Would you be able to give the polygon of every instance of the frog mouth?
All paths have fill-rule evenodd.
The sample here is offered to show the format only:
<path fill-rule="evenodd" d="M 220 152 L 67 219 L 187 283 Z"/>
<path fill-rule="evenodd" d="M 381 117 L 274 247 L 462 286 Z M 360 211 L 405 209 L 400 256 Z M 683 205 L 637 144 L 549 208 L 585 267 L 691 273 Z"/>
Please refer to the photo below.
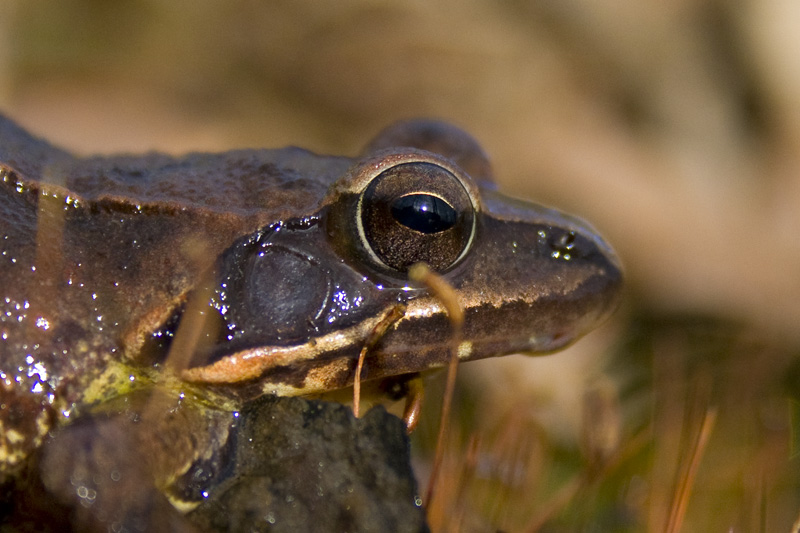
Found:
<path fill-rule="evenodd" d="M 222 385 L 250 382 L 273 372 L 280 373 L 279 369 L 296 368 L 316 366 L 312 363 L 319 361 L 328 362 L 334 359 L 353 359 L 347 355 L 353 353 L 353 339 L 366 339 L 372 330 L 393 311 L 394 305 L 375 316 L 343 330 L 339 330 L 289 346 L 263 346 L 238 351 L 221 356 L 208 363 L 185 369 L 180 374 L 183 379 L 193 382 Z"/>

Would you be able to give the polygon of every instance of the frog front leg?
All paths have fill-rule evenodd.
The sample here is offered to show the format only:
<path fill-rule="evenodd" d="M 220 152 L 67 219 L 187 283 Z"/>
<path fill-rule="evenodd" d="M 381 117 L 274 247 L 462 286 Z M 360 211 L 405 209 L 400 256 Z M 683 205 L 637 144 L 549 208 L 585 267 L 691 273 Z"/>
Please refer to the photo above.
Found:
<path fill-rule="evenodd" d="M 233 413 L 209 409 L 185 395 L 155 388 L 115 399 L 78 418 L 75 422 L 52 432 L 35 455 L 29 467 L 30 475 L 18 482 L 15 500 L 16 509 L 3 520 L 17 528 L 48 531 L 91 531 L 130 530 L 194 532 L 198 530 L 183 515 L 205 498 L 206 484 L 224 476 L 231 450 L 230 432 L 236 420 Z"/>
<path fill-rule="evenodd" d="M 47 501 L 47 526 L 66 531 L 85 531 L 134 530 L 192 532 L 196 530 L 156 487 L 150 465 L 149 451 L 138 445 L 134 421 L 125 415 L 102 416 L 88 417 L 57 432 L 43 446 L 38 464 L 41 481 L 46 492 L 38 501 L 39 505 Z"/>

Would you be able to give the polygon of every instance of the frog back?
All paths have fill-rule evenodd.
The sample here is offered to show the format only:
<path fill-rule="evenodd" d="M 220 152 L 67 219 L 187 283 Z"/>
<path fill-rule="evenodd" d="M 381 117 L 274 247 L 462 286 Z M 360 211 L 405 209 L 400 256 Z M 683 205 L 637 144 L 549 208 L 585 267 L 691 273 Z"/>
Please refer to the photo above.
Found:
<path fill-rule="evenodd" d="M 239 237 L 288 219 L 307 217 L 314 213 L 331 183 L 351 165 L 348 158 L 319 156 L 298 148 L 271 150 L 240 150 L 216 154 L 192 154 L 176 157 L 154 152 L 146 155 L 77 158 L 29 134 L 7 119 L 0 116 L 0 407 L 0 482 L 19 467 L 54 425 L 67 421 L 85 402 L 85 390 L 114 363 L 134 360 L 146 337 L 178 307 L 211 267 L 219 254 Z"/>

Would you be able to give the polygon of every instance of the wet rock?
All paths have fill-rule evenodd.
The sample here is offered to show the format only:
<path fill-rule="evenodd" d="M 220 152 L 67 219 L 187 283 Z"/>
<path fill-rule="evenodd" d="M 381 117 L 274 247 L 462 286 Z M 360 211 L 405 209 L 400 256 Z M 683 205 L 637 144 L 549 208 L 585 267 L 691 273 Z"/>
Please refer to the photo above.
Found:
<path fill-rule="evenodd" d="M 235 466 L 227 478 L 208 488 L 208 498 L 188 517 L 203 529 L 228 531 L 381 531 L 412 532 L 427 531 L 423 510 L 418 503 L 417 489 L 409 461 L 409 444 L 403 422 L 378 407 L 361 419 L 354 418 L 350 410 L 339 404 L 311 400 L 287 398 L 281 399 L 264 398 L 251 403 L 241 413 L 235 436 L 237 440 Z"/>

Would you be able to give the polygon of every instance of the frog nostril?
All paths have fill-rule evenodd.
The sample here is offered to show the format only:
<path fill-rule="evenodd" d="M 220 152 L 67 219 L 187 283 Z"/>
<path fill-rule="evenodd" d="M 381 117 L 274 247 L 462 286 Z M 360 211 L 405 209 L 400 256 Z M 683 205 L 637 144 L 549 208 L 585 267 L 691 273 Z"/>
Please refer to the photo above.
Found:
<path fill-rule="evenodd" d="M 575 257 L 577 251 L 576 246 L 576 235 L 574 231 L 569 231 L 553 237 L 550 243 L 551 253 L 551 257 L 555 259 L 562 259 L 567 261 Z"/>
<path fill-rule="evenodd" d="M 556 245 L 557 247 L 565 250 L 569 250 L 574 247 L 575 239 L 575 232 L 571 231 L 563 234 L 557 239 Z"/>

